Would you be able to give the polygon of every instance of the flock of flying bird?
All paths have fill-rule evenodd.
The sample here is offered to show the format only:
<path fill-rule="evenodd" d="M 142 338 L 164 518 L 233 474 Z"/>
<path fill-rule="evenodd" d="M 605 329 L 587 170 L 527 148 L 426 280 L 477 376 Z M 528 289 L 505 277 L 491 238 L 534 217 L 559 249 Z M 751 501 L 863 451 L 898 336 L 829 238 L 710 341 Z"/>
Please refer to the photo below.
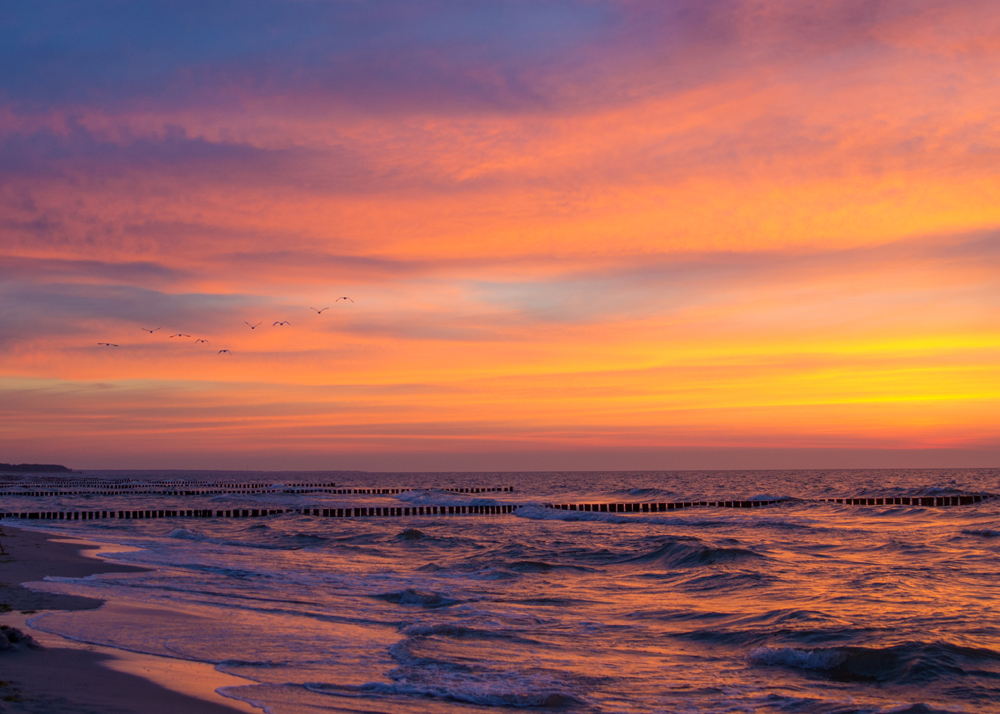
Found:
<path fill-rule="evenodd" d="M 272 326 L 291 326 L 290 322 L 286 320 L 280 320 L 274 322 Z M 169 335 L 169 338 L 190 338 L 191 334 L 181 333 Z M 98 342 L 97 345 L 108 347 L 119 347 L 119 344 L 107 342 Z M 245 324 L 253 331 L 262 324 L 262 321 L 254 324 L 245 321 Z M 320 315 L 330 308 L 326 307 L 319 309 L 312 307 L 308 308 Z M 334 304 L 342 300 L 354 303 L 353 299 L 346 296 L 336 298 Z M 142 330 L 151 334 L 161 329 L 161 327 L 153 328 L 152 329 L 143 327 Z M 232 355 L 231 351 L 227 349 L 219 349 L 217 355 L 225 354 Z M 195 344 L 203 343 L 209 345 L 209 340 L 200 338 L 195 340 Z"/>

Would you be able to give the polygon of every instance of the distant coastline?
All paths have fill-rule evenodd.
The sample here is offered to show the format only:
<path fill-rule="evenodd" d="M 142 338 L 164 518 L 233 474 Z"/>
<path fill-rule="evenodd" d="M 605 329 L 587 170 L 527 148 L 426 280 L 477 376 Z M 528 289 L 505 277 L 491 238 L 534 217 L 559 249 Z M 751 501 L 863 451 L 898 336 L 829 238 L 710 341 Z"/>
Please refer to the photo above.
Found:
<path fill-rule="evenodd" d="M 73 473 L 72 469 L 61 465 L 47 464 L 12 464 L 0 463 L 0 472 L 15 473 Z"/>

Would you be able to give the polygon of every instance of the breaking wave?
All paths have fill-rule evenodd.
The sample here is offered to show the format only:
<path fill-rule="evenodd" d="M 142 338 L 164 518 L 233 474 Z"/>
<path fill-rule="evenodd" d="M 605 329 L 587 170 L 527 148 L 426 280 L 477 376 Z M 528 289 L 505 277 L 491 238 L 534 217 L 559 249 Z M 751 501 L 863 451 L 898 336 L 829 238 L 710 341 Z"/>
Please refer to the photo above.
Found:
<path fill-rule="evenodd" d="M 845 647 L 802 649 L 791 647 L 758 647 L 750 652 L 748 658 L 751 664 L 758 666 L 774 666 L 815 672 L 837 681 L 868 681 L 876 683 L 896 683 L 921 684 L 944 678 L 965 676 L 971 674 L 984 674 L 984 670 L 990 670 L 989 676 L 1000 676 L 1000 653 L 984 648 L 963 647 L 946 643 L 912 642 L 885 648 Z"/>

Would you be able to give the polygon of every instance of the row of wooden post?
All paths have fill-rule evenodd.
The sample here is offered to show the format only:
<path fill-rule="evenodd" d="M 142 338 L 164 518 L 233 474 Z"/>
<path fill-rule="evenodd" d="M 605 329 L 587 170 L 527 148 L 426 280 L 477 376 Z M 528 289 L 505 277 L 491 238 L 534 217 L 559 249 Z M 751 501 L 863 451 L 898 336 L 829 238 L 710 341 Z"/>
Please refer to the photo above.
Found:
<path fill-rule="evenodd" d="M 872 498 L 818 499 L 822 502 L 834 503 L 848 505 L 907 505 L 927 507 L 944 507 L 964 505 L 969 505 L 982 502 L 986 496 L 978 495 L 950 496 L 893 497 Z"/>
<path fill-rule="evenodd" d="M 201 509 L 175 510 L 171 509 L 67 512 L 38 512 L 0 513 L 0 518 L 10 518 L 36 520 L 68 520 L 178 518 L 234 518 L 263 517 L 288 513 L 310 516 L 344 518 L 369 517 L 404 517 L 438 515 L 500 515 L 513 513 L 524 504 L 495 504 L 491 505 L 465 505 L 433 506 L 274 509 L 237 509 L 223 510 Z M 653 513 L 673 511 L 693 507 L 758 508 L 788 501 L 779 500 L 752 500 L 748 501 L 704 501 L 696 502 L 573 504 L 546 504 L 547 508 L 568 511 L 613 513 Z M 817 501 L 846 505 L 867 505 L 871 506 L 904 505 L 927 507 L 947 507 L 980 503 L 989 496 L 978 495 L 825 499 Z"/>
<path fill-rule="evenodd" d="M 148 495 L 179 496 L 197 496 L 283 493 L 288 494 L 304 494 L 319 493 L 342 494 L 362 494 L 399 493 L 410 489 L 383 490 L 373 489 L 337 489 L 322 487 L 304 488 L 231 489 L 165 490 L 124 490 L 50 491 L 38 491 L 4 492 L 0 493 L 0 497 L 15 496 L 42 497 L 55 497 L 75 495 L 94 495 L 117 496 Z"/>
<path fill-rule="evenodd" d="M 338 495 L 391 495 L 416 490 L 412 488 L 383 489 L 365 488 L 330 488 L 329 487 L 312 487 L 245 489 L 233 488 L 218 490 L 175 490 L 159 491 L 97 490 L 65 492 L 61 491 L 39 490 L 0 493 L 0 497 L 15 496 L 46 497 L 54 497 L 74 495 L 103 495 L 107 496 L 132 495 L 199 496 L 211 495 L 284 493 L 292 494 L 328 493 Z M 440 489 L 448 492 L 472 494 L 498 492 L 513 492 L 513 487 L 473 487 Z"/>
<path fill-rule="evenodd" d="M 781 502 L 776 500 L 766 501 L 719 501 L 685 502 L 651 503 L 647 502 L 629 503 L 573 504 L 545 504 L 549 508 L 573 511 L 623 513 L 638 513 L 663 512 L 698 506 L 711 506 L 737 508 L 752 508 L 775 504 Z"/>
<path fill-rule="evenodd" d="M 372 507 L 295 509 L 295 512 L 306 515 L 325 517 L 349 518 L 354 517 L 393 517 L 439 515 L 500 515 L 512 513 L 522 506 L 513 504 L 496 504 L 488 505 L 417 506 L 411 507 Z"/>
<path fill-rule="evenodd" d="M 215 510 L 209 509 L 175 510 L 168 509 L 70 512 L 36 512 L 0 513 L 0 518 L 9 518 L 35 520 L 67 520 L 71 521 L 111 519 L 198 518 L 252 518 L 292 513 L 309 516 L 349 518 L 362 517 L 392 517 L 438 515 L 500 515 L 512 513 L 521 506 L 508 504 L 488 505 L 389 507 L 367 507 L 311 509 L 243 509 Z"/>
<path fill-rule="evenodd" d="M 787 502 L 807 502 L 811 499 L 782 499 L 780 500 L 747 500 L 651 503 L 647 502 L 630 503 L 578 504 L 545 504 L 549 508 L 573 511 L 623 513 L 650 513 L 672 511 L 691 507 L 756 508 Z M 814 501 L 847 505 L 907 505 L 927 507 L 943 507 L 974 504 L 982 502 L 987 496 L 977 494 L 962 496 L 900 497 L 820 499 Z"/>

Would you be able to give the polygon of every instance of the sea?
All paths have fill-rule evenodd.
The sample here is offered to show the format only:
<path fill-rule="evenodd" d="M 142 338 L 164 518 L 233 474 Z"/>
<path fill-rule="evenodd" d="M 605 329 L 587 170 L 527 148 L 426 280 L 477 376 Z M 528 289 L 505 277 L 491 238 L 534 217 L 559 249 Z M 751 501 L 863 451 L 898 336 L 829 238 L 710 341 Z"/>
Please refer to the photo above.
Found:
<path fill-rule="evenodd" d="M 727 712 L 827 714 L 855 712 L 1000 712 L 1000 497 L 1000 469 L 928 470 L 497 473 L 86 472 L 85 477 L 143 482 L 240 480 L 272 484 L 331 483 L 354 490 L 401 490 L 392 494 L 286 493 L 183 496 L 79 495 L 1 498 L 0 510 L 193 509 L 309 509 L 517 504 L 510 514 L 337 518 L 289 513 L 258 518 L 184 518 L 72 521 L 17 521 L 19 525 L 131 548 L 105 557 L 154 568 L 147 572 L 50 579 L 31 587 L 106 600 L 100 610 L 41 613 L 31 620 L 32 627 L 80 642 L 207 663 L 246 682 L 220 691 L 275 714 L 370 712 L 465 714 L 507 710 L 610 713 Z M 546 504 L 714 501 L 726 499 L 777 501 L 760 508 L 691 507 L 662 513 L 607 513 L 558 510 Z M 818 500 L 843 497 L 952 496 L 986 495 L 981 503 L 948 507 L 845 505 Z M 509 488 L 513 491 L 454 492 L 458 489 Z"/>

